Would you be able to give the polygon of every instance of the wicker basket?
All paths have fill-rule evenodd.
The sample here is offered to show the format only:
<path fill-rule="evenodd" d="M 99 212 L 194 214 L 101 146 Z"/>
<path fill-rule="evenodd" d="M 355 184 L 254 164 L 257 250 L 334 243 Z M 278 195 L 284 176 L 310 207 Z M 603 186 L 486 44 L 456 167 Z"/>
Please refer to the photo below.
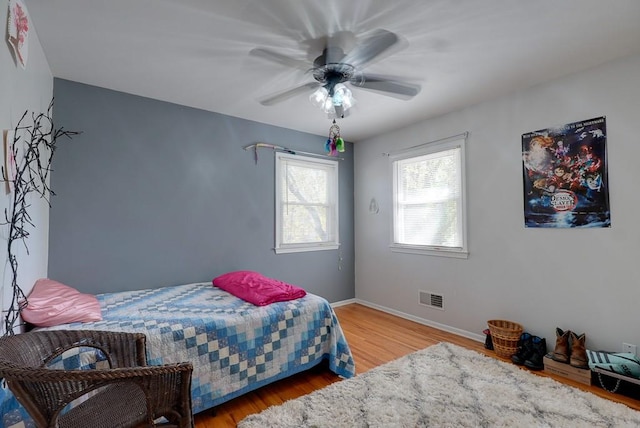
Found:
<path fill-rule="evenodd" d="M 515 322 L 504 320 L 490 320 L 487 322 L 490 331 L 494 348 L 498 356 L 506 357 L 510 357 L 516 353 L 518 342 L 523 331 L 523 326 Z"/>

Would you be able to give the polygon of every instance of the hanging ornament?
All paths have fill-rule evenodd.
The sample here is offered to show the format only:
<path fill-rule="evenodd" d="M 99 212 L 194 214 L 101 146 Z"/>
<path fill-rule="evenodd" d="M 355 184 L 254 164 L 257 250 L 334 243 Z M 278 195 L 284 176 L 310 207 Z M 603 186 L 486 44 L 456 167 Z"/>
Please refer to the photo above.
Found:
<path fill-rule="evenodd" d="M 330 126 L 329 137 L 325 144 L 325 150 L 328 152 L 329 156 L 337 156 L 338 152 L 345 152 L 345 146 L 344 141 L 340 135 L 340 129 L 336 122 L 334 118 L 331 128 Z"/>

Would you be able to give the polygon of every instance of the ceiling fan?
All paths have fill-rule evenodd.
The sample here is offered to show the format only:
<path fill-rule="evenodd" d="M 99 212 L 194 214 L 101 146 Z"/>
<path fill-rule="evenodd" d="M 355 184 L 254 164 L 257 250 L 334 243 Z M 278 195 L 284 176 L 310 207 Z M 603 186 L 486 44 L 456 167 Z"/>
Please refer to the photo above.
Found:
<path fill-rule="evenodd" d="M 419 85 L 399 80 L 389 76 L 370 74 L 365 74 L 362 70 L 373 61 L 391 53 L 400 47 L 402 39 L 394 33 L 379 28 L 357 42 L 354 33 L 345 31 L 318 39 L 304 42 L 310 46 L 309 57 L 313 58 L 317 53 L 317 49 L 321 49 L 321 54 L 312 60 L 302 60 L 262 47 L 252 49 L 249 54 L 274 62 L 299 69 L 313 77 L 313 81 L 267 96 L 259 101 L 262 105 L 269 106 L 276 104 L 292 97 L 316 89 L 309 97 L 311 103 L 321 108 L 331 118 L 343 118 L 355 101 L 347 84 L 402 99 L 409 99 L 418 94 L 421 88 Z M 355 45 L 349 50 L 349 44 Z"/>

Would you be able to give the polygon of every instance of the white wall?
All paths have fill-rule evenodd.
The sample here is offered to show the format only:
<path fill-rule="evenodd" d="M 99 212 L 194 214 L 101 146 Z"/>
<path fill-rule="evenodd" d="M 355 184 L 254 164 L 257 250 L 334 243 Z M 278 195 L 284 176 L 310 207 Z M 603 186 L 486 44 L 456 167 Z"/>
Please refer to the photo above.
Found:
<path fill-rule="evenodd" d="M 32 25 L 28 42 L 29 48 L 27 66 L 24 70 L 15 62 L 13 55 L 6 41 L 6 26 L 8 15 L 8 0 L 1 0 L 0 5 L 0 18 L 2 38 L 3 42 L 0 45 L 0 130 L 14 129 L 25 110 L 40 112 L 46 111 L 53 95 L 53 77 L 36 34 Z M 36 228 L 29 228 L 30 235 L 26 241 L 29 252 L 27 256 L 24 245 L 18 242 L 15 247 L 19 265 L 18 280 L 24 291 L 28 293 L 37 278 L 46 276 L 47 268 L 48 228 L 49 208 L 45 201 L 35 197 L 31 202 L 29 213 Z M 1 262 L 0 307 L 4 310 L 9 306 L 12 293 L 11 286 L 11 269 L 8 263 L 7 246 L 8 226 L 0 224 L 0 258 Z M 5 194 L 4 183 L 0 183 L 0 221 L 4 222 L 4 209 L 10 210 L 12 201 L 10 195 Z M 4 327 L 4 312 L 1 322 L 0 332 Z"/>
<path fill-rule="evenodd" d="M 620 350 L 622 341 L 640 345 L 640 249 L 640 229 L 638 185 L 640 180 L 640 55 L 614 62 L 455 112 L 355 144 L 356 298 L 432 324 L 439 324 L 479 336 L 490 318 L 507 319 L 522 323 L 526 331 L 546 338 L 550 350 L 555 346 L 555 326 L 587 334 L 587 348 Z M 605 229 L 530 229 L 524 228 L 521 134 L 603 115 L 607 116 L 608 165 L 612 227 Z M 467 144 L 469 243 L 470 257 L 466 260 L 396 253 L 389 251 L 391 191 L 388 159 L 381 154 L 461 133 L 470 132 Z M 444 294 L 445 311 L 418 305 L 418 289 Z M 380 214 L 369 214 L 368 207 L 372 196 L 379 202 Z"/>

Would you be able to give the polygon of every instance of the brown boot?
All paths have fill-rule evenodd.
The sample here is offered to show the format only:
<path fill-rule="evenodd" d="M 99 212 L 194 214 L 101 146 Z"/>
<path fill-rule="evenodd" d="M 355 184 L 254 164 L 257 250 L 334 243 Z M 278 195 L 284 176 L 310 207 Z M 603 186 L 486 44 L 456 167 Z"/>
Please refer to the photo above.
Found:
<path fill-rule="evenodd" d="M 570 365 L 579 368 L 588 368 L 588 362 L 586 352 L 586 345 L 585 347 L 586 338 L 584 333 L 579 336 L 572 332 L 571 333 L 571 346 Z"/>
<path fill-rule="evenodd" d="M 564 332 L 559 328 L 556 328 L 556 345 L 554 350 L 552 354 L 552 359 L 559 362 L 565 363 L 569 362 L 570 349 L 569 348 L 569 336 L 571 332 L 568 330 Z"/>

